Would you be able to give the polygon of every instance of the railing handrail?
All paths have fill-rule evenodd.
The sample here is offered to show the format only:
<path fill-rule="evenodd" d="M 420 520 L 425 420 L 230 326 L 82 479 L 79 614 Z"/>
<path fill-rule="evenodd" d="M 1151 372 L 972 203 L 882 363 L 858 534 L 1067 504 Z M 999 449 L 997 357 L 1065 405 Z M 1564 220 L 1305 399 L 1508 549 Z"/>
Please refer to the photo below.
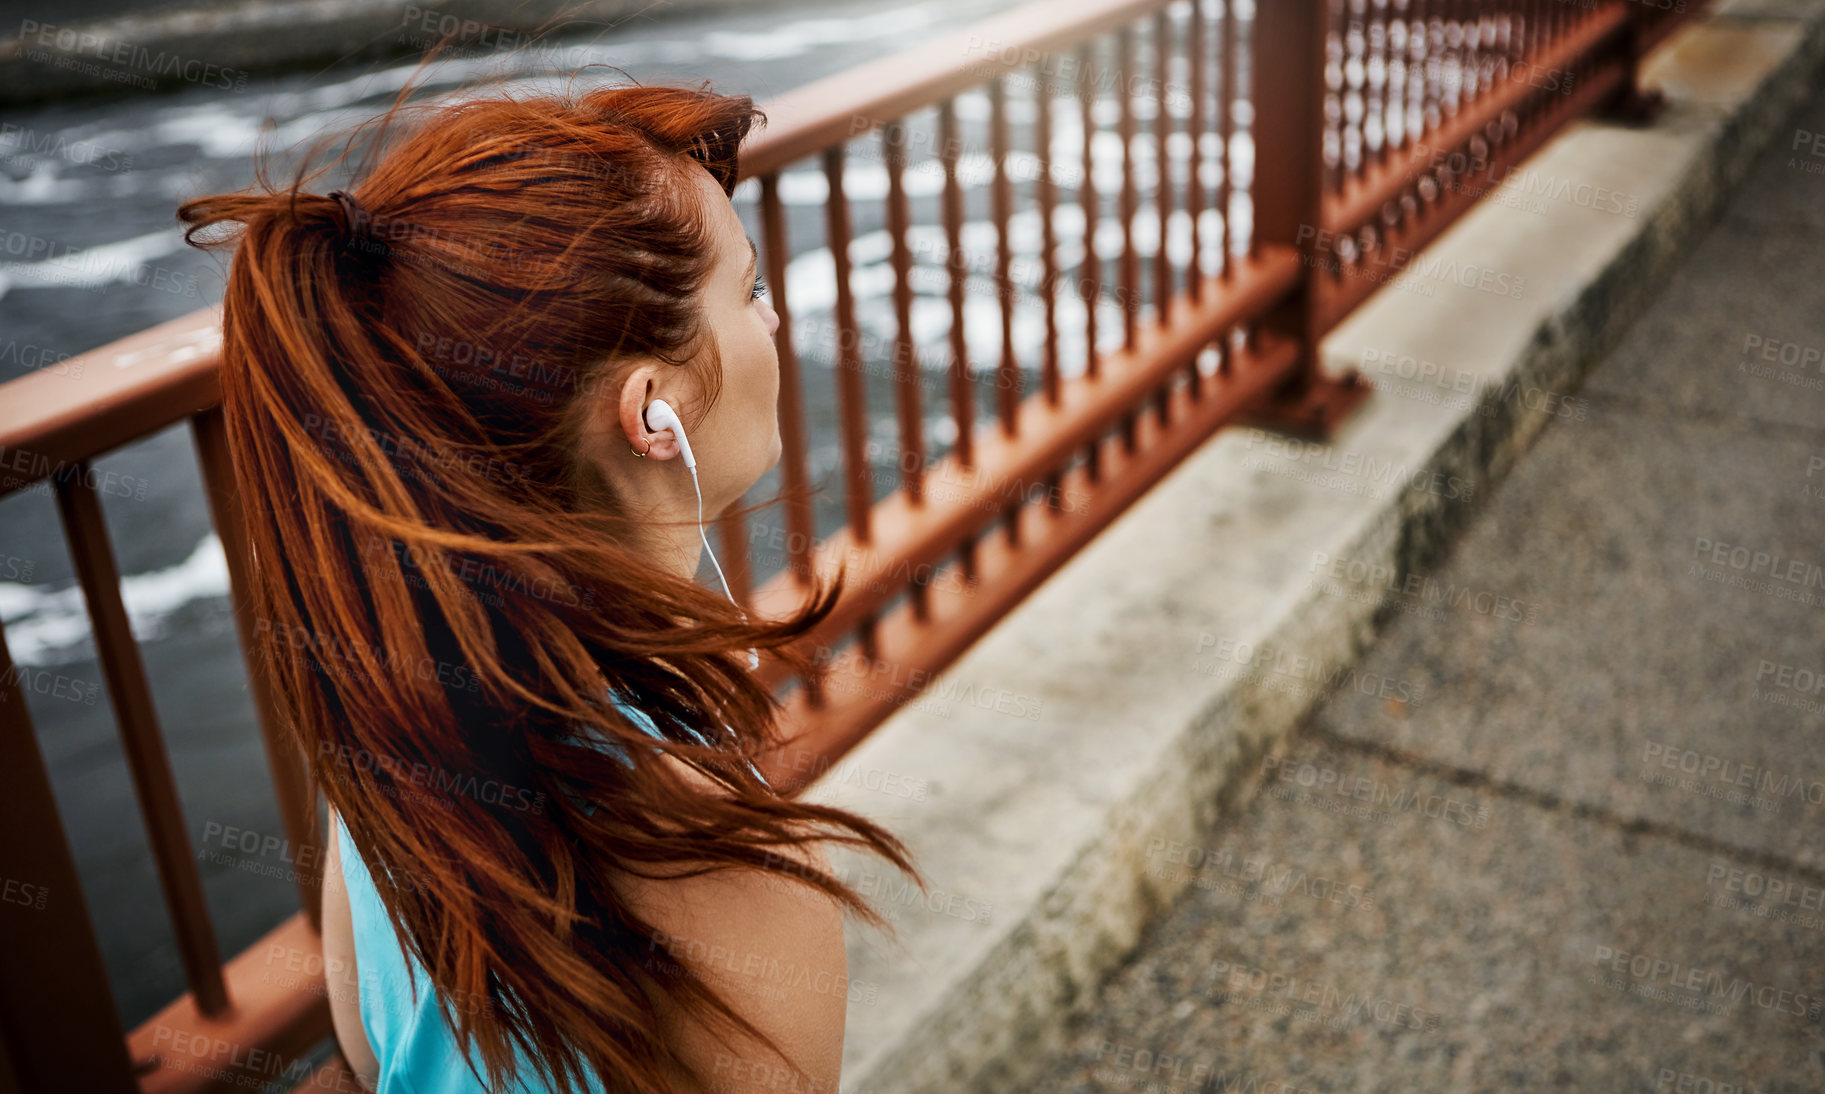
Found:
<path fill-rule="evenodd" d="M 198 310 L 70 358 L 58 372 L 39 371 L 0 385 L 0 497 L 52 476 L 57 466 L 89 460 L 178 422 L 219 402 L 220 305 Z M 65 371 L 84 377 L 83 384 L 70 384 Z"/>
<path fill-rule="evenodd" d="M 1084 43 L 1139 17 L 1173 5 L 1176 0 L 1045 0 L 992 16 L 962 30 L 794 88 L 761 105 L 769 120 L 744 143 L 741 160 L 743 178 L 765 175 L 862 134 L 858 119 L 871 128 L 981 85 L 998 71 L 1017 72 L 1031 59 L 1056 54 Z M 995 46 L 971 59 L 975 41 Z"/>

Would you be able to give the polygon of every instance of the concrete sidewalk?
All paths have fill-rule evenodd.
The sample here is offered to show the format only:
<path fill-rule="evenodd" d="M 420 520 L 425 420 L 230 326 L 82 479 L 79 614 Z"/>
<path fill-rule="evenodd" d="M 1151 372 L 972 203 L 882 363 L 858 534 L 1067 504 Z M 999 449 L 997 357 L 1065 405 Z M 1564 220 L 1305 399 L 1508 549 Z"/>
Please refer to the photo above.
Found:
<path fill-rule="evenodd" d="M 1093 1018 L 1072 1027 L 1071 1050 L 1032 1091 L 1439 1091 L 1540 1089 L 1776 1092 L 1825 1090 L 1825 352 L 1825 88 L 1792 114 L 1661 296 L 1578 390 L 1560 393 L 1548 424 L 1436 570 L 1400 584 L 1375 645 L 1283 750 L 1261 762 L 1248 804 L 1191 841 L 1152 841 L 1147 870 L 1192 882 L 1101 990 Z"/>

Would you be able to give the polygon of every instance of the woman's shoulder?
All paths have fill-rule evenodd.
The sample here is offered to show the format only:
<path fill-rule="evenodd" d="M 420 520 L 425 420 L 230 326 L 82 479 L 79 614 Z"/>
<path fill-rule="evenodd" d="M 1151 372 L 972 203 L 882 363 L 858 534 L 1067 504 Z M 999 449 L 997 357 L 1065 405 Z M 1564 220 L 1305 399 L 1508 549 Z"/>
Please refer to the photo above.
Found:
<path fill-rule="evenodd" d="M 835 1090 L 839 1078 L 847 1008 L 854 992 L 848 978 L 842 905 L 801 878 L 832 871 L 823 849 L 814 843 L 768 848 L 774 868 L 737 867 L 710 869 L 686 856 L 667 865 L 658 876 L 635 876 L 612 870 L 609 879 L 632 913 L 649 926 L 652 940 L 644 965 L 664 964 L 672 976 L 692 979 L 716 991 L 732 1010 L 806 1072 L 811 1090 Z M 780 1056 L 746 1033 L 701 1021 L 661 993 L 653 997 L 662 1035 L 699 1074 L 725 1077 L 722 1089 L 743 1094 L 776 1089 L 782 1066 Z M 727 793 L 724 788 L 668 754 L 661 762 L 676 764 L 685 780 L 699 781 L 706 793 Z"/>

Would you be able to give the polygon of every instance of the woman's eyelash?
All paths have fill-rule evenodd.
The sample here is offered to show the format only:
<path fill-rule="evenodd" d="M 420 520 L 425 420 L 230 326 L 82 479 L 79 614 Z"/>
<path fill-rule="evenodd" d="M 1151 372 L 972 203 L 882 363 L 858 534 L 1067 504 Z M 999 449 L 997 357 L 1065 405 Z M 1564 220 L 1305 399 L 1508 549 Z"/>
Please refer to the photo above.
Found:
<path fill-rule="evenodd" d="M 752 294 L 752 299 L 757 299 L 766 294 L 768 290 L 763 275 L 757 272 L 755 278 Z"/>

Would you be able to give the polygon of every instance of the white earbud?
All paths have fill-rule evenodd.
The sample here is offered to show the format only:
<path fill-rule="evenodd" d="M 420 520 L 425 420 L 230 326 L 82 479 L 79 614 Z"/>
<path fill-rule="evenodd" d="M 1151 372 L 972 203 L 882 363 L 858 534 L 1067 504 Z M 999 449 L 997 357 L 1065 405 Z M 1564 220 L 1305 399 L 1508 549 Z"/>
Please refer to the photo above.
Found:
<path fill-rule="evenodd" d="M 697 476 L 695 459 L 681 421 L 675 411 L 663 399 L 655 399 L 644 413 L 644 421 L 650 429 L 657 431 L 669 428 L 674 432 L 686 467 L 690 470 L 697 493 L 699 530 L 706 550 L 731 602 L 740 605 L 733 596 L 703 527 L 701 486 Z M 750 648 L 749 669 L 757 669 L 759 664 L 758 653 Z"/>
<path fill-rule="evenodd" d="M 680 446 L 685 465 L 694 472 L 697 465 L 681 422 L 676 412 L 663 399 L 655 399 L 649 406 L 644 416 L 648 427 L 656 431 L 669 428 L 673 430 Z"/>

